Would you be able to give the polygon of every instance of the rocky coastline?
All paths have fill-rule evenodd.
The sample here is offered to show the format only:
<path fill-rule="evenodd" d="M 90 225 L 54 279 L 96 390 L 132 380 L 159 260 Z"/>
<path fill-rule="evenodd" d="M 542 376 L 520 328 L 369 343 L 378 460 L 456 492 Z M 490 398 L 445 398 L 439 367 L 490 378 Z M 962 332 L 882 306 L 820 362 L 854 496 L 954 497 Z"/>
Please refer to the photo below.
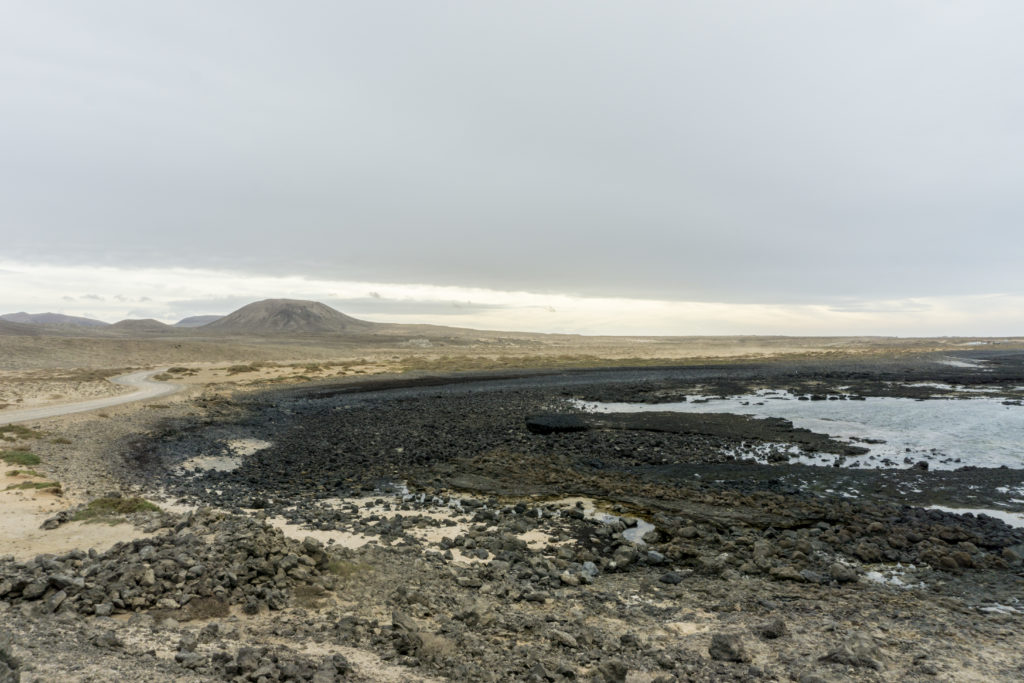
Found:
<path fill-rule="evenodd" d="M 961 515 L 920 507 L 934 503 L 1011 504 L 1022 470 L 863 470 L 747 461 L 744 447 L 798 442 L 813 450 L 856 459 L 856 447 L 784 423 L 733 416 L 592 416 L 579 412 L 576 400 L 664 402 L 696 394 L 736 394 L 758 388 L 780 388 L 816 400 L 897 394 L 927 400 L 939 390 L 920 383 L 993 388 L 1007 401 L 1020 400 L 1024 359 L 1006 355 L 988 358 L 985 370 L 943 366 L 928 358 L 888 362 L 738 365 L 356 381 L 204 401 L 119 442 L 114 465 L 124 495 L 142 495 L 164 509 L 130 514 L 142 537 L 102 552 L 81 551 L 20 561 L 0 557 L 0 614 L 11 637 L 0 645 L 0 680 L 40 680 L 65 669 L 88 681 L 114 671 L 125 680 L 330 681 L 334 680 L 657 681 L 1020 680 L 1024 660 L 1015 644 L 1024 634 L 1024 532 L 985 515 Z M 232 445 L 242 438 L 267 445 L 243 456 Z M 229 467 L 203 468 L 198 456 L 225 458 Z"/>

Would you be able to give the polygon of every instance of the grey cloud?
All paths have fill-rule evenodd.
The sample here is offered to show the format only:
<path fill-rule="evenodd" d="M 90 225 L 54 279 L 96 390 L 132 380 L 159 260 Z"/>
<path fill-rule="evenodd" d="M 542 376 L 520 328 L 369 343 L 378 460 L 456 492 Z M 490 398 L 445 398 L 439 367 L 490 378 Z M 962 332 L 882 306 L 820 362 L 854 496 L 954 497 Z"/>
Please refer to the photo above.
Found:
<path fill-rule="evenodd" d="M 366 317 L 372 320 L 374 315 L 439 315 L 464 316 L 488 310 L 506 310 L 512 307 L 498 304 L 489 304 L 470 302 L 438 301 L 426 301 L 403 299 L 369 298 L 362 298 L 325 300 L 326 303 L 347 314 Z"/>
<path fill-rule="evenodd" d="M 846 301 L 831 305 L 827 309 L 833 312 L 847 313 L 921 313 L 929 311 L 933 308 L 930 304 L 914 301 L 876 302 Z"/>
<path fill-rule="evenodd" d="M 499 310 L 507 307 L 500 305 L 466 302 L 436 301 L 421 301 L 367 296 L 356 298 L 340 298 L 324 297 L 320 300 L 346 314 L 373 320 L 374 316 L 395 315 L 467 315 L 486 310 Z M 166 304 L 168 312 L 162 317 L 176 320 L 190 315 L 213 314 L 226 314 L 252 302 L 254 298 L 229 297 L 225 298 L 178 300 L 171 301 Z"/>
<path fill-rule="evenodd" d="M 808 302 L 1021 291 L 1024 160 L 1024 89 L 1013 87 L 1024 64 L 1024 6 L 1016 2 L 937 3 L 815 3 L 493 2 L 285 3 L 268 2 L 65 2 L 15 2 L 0 27 L 0 78 L 5 83 L 0 126 L 0 225 L 20 226 L 4 245 L 10 258 L 78 263 L 196 266 L 353 280 L 422 283 L 711 301 Z"/>
<path fill-rule="evenodd" d="M 128 311 L 125 315 L 123 319 L 145 319 L 152 318 L 157 319 L 166 318 L 165 312 L 161 309 L 135 308 Z"/>
<path fill-rule="evenodd" d="M 169 312 L 170 317 L 178 316 L 178 318 L 196 315 L 222 315 L 230 313 L 260 298 L 273 298 L 269 294 L 265 297 L 221 297 L 202 299 L 178 299 L 167 301 L 165 305 Z"/>

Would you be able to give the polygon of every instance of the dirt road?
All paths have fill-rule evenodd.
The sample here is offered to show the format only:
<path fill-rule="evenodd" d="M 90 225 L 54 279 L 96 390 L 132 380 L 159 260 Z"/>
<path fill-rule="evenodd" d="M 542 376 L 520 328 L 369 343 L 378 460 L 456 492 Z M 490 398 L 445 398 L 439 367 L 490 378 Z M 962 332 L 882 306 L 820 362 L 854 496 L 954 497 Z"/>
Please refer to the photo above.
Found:
<path fill-rule="evenodd" d="M 110 378 L 113 383 L 136 388 L 135 392 L 108 397 L 67 404 L 55 405 L 5 412 L 0 415 L 0 425 L 47 418 L 56 416 L 105 408 L 125 403 L 162 397 L 180 391 L 183 387 L 169 383 L 152 381 L 151 376 L 164 372 L 166 367 L 153 370 L 146 370 Z"/>

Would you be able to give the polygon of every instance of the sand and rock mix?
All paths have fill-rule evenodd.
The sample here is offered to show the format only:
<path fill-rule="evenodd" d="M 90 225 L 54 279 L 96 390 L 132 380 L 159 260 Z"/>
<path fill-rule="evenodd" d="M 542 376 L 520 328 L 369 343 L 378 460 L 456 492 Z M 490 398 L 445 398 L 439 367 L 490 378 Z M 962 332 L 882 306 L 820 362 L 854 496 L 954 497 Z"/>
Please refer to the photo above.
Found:
<path fill-rule="evenodd" d="M 1011 505 L 1020 470 L 867 470 L 756 462 L 743 455 L 757 445 L 794 443 L 847 459 L 861 457 L 856 448 L 823 435 L 735 416 L 702 421 L 671 416 L 594 418 L 577 410 L 579 400 L 664 401 L 693 393 L 738 393 L 768 386 L 817 393 L 918 392 L 922 380 L 1002 387 L 1009 395 L 1024 383 L 1024 361 L 1006 355 L 984 372 L 921 361 L 732 365 L 671 370 L 517 373 L 483 376 L 357 380 L 255 393 L 194 392 L 159 409 L 122 407 L 108 415 L 53 419 L 4 444 L 6 451 L 35 454 L 34 474 L 8 474 L 4 484 L 57 481 L 61 487 L 2 490 L 5 508 L 37 523 L 29 544 L 0 551 L 0 680 L 360 681 L 451 680 L 463 681 L 1018 680 L 1024 675 L 1024 532 L 987 516 L 961 515 L 909 505 L 900 492 L 907 481 L 948 503 L 968 491 L 976 502 Z"/>

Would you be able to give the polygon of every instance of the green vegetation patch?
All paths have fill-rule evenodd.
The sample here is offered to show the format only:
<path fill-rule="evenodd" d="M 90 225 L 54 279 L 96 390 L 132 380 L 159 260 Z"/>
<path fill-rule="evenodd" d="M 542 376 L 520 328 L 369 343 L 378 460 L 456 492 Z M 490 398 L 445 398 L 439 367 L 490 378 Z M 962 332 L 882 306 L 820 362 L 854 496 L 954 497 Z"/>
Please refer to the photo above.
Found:
<path fill-rule="evenodd" d="M 367 572 L 371 569 L 371 565 L 339 559 L 333 559 L 327 564 L 326 571 L 344 580 L 352 579 Z"/>
<path fill-rule="evenodd" d="M 40 478 L 44 476 L 35 470 L 29 469 L 13 469 L 6 472 L 6 476 L 13 477 L 18 476 L 35 477 Z"/>
<path fill-rule="evenodd" d="M 4 425 L 0 427 L 0 438 L 8 441 L 12 441 L 28 439 L 38 439 L 46 435 L 42 432 L 19 425 Z"/>
<path fill-rule="evenodd" d="M 258 366 L 253 364 L 243 365 L 242 363 L 238 365 L 233 365 L 226 368 L 226 372 L 228 375 L 232 375 L 249 372 L 255 372 L 259 370 Z"/>
<path fill-rule="evenodd" d="M 295 604 L 306 609 L 319 609 L 324 606 L 324 602 L 329 593 L 319 586 L 306 586 L 300 585 L 294 587 L 292 591 Z"/>
<path fill-rule="evenodd" d="M 41 482 L 23 482 L 16 484 L 9 485 L 6 490 L 42 490 L 47 489 L 52 490 L 58 494 L 61 490 L 61 486 L 60 482 L 45 481 Z"/>
<path fill-rule="evenodd" d="M 83 508 L 77 511 L 73 517 L 73 521 L 98 522 L 115 522 L 117 517 L 142 512 L 160 512 L 160 507 L 140 497 L 125 498 L 105 497 L 93 500 Z"/>
<path fill-rule="evenodd" d="M 29 466 L 41 464 L 41 460 L 38 456 L 28 451 L 16 450 L 5 450 L 0 452 L 0 459 L 8 464 L 13 465 Z"/>
<path fill-rule="evenodd" d="M 50 443 L 56 445 L 67 445 L 73 442 L 71 440 L 63 437 L 58 437 L 51 440 Z"/>

